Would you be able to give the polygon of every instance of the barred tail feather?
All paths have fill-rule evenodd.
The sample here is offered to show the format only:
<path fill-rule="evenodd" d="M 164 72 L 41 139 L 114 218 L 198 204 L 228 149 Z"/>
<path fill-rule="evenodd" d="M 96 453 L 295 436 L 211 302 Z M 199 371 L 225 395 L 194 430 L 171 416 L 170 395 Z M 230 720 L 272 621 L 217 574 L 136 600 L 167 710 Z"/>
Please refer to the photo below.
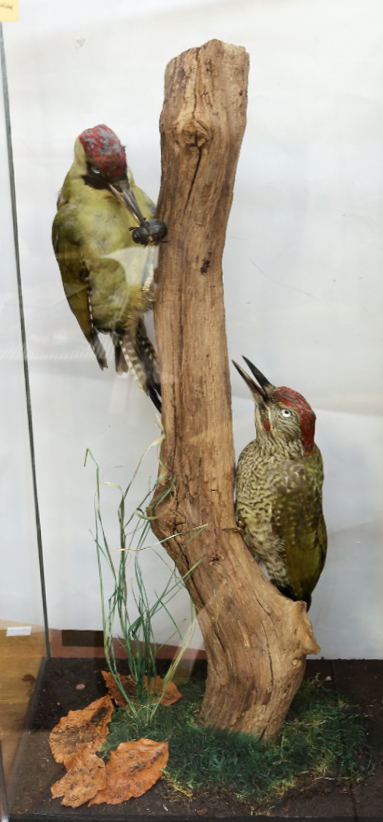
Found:
<path fill-rule="evenodd" d="M 106 355 L 105 350 L 99 338 L 97 331 L 94 329 L 92 329 L 91 336 L 91 346 L 96 357 L 101 370 L 108 367 Z"/>
<path fill-rule="evenodd" d="M 114 340 L 115 350 L 115 364 L 116 372 L 120 374 L 128 372 L 129 368 L 126 360 L 121 348 L 120 340 L 118 338 L 118 341 Z"/>
<path fill-rule="evenodd" d="M 129 369 L 133 377 L 143 392 L 148 394 L 158 411 L 161 412 L 161 389 L 157 354 L 147 335 L 144 323 L 140 318 L 134 335 L 131 331 L 126 331 L 121 337 L 118 345 L 116 345 L 116 369 L 118 373 Z"/>

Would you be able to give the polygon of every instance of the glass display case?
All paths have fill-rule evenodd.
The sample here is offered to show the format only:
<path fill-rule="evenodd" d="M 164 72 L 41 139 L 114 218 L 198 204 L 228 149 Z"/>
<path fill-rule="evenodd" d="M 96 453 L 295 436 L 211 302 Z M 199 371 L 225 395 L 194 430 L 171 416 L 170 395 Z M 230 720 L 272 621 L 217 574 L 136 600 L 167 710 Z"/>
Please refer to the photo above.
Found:
<path fill-rule="evenodd" d="M 254 438 L 254 400 L 268 401 L 267 386 L 290 386 L 305 397 L 316 414 L 315 441 L 322 453 L 324 468 L 323 509 L 329 545 L 308 597 L 289 588 L 276 622 L 300 633 L 300 652 L 284 637 L 279 686 L 265 694 L 293 727 L 312 696 L 343 710 L 341 701 L 359 704 L 351 661 L 366 660 L 374 727 L 381 735 L 382 615 L 382 513 L 381 248 L 379 215 L 382 208 L 381 94 L 380 83 L 382 20 L 378 3 L 359 0 L 262 2 L 147 0 L 106 5 L 100 1 L 19 0 L 19 21 L 2 23 L 2 90 L 0 140 L 2 269 L 0 351 L 1 386 L 0 729 L 0 800 L 3 819 L 134 817 L 283 815 L 289 801 L 298 816 L 326 814 L 326 795 L 310 793 L 314 781 L 334 780 L 338 816 L 376 815 L 383 792 L 377 782 L 369 793 L 352 789 L 352 779 L 373 778 L 365 733 L 356 718 L 355 739 L 344 734 L 344 716 L 332 715 L 344 747 L 356 754 L 340 766 L 332 753 L 328 761 L 302 748 L 314 763 L 312 771 L 293 759 L 285 773 L 271 757 L 264 769 L 273 778 L 252 782 L 248 761 L 259 763 L 242 734 L 273 738 L 280 761 L 281 728 L 269 718 L 262 731 L 241 696 L 240 659 L 253 671 L 250 702 L 256 704 L 258 655 L 266 652 L 271 635 L 243 622 L 256 564 L 240 513 L 234 516 L 234 466 L 226 404 L 231 405 L 235 459 Z M 109 750 L 118 707 L 130 710 L 137 727 L 154 731 L 141 771 L 155 758 L 157 770 L 145 790 L 106 799 L 104 774 L 119 743 L 128 746 L 137 734 L 130 726 Z M 97 703 L 89 719 L 79 718 L 81 742 L 58 751 L 57 740 L 74 731 L 64 718 Z M 94 793 L 56 785 L 76 768 L 96 776 Z M 193 736 L 195 728 L 220 725 L 227 746 L 217 752 L 208 735 Z M 180 320 L 164 306 L 180 266 Z M 244 355 L 262 372 L 255 388 L 235 368 Z M 274 577 L 265 561 L 256 598 L 272 613 L 263 576 Z M 147 724 L 137 716 L 141 689 L 155 710 Z M 225 173 L 235 189 L 222 185 L 213 218 L 210 191 Z M 192 727 L 187 760 L 176 739 L 181 727 Z M 242 532 L 247 545 L 237 563 L 228 549 Z M 218 133 L 225 148 L 215 166 L 208 153 Z M 88 728 L 97 725 L 97 711 L 103 712 L 103 735 L 95 743 Z M 243 720 L 223 716 L 233 694 Z M 249 86 L 244 55 L 219 43 L 242 45 L 250 56 Z M 222 70 L 223 97 L 216 92 L 221 58 L 236 71 Z M 207 465 L 193 474 L 193 459 L 199 447 Z M 204 66 L 191 106 L 188 84 Z M 312 595 L 309 619 L 294 606 Z M 120 303 L 120 271 L 128 272 L 123 309 Z M 195 287 L 184 272 L 196 253 Z M 281 672 L 287 661 L 297 669 L 286 685 Z M 215 669 L 202 704 L 203 725 L 197 723 L 206 678 Z M 82 744 L 91 759 L 72 765 Z M 165 695 L 170 703 L 163 730 L 159 729 Z M 156 530 L 156 517 L 168 517 L 167 532 Z M 126 242 L 107 243 L 114 232 L 125 232 Z M 178 55 L 195 48 L 187 68 Z M 223 296 L 219 284 L 220 254 L 223 248 Z M 184 455 L 169 463 L 182 440 Z M 157 236 L 155 218 L 169 225 Z M 273 534 L 284 527 L 274 514 Z M 197 215 L 191 232 L 187 208 Z M 228 555 L 239 581 L 236 591 Z M 304 520 L 299 505 L 294 527 Z"/>

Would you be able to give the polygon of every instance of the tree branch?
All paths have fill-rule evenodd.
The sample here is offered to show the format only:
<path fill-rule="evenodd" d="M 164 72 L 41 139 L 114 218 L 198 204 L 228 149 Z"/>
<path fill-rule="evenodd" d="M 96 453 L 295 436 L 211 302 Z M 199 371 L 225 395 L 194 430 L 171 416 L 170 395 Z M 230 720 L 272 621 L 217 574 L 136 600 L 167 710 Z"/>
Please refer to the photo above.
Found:
<path fill-rule="evenodd" d="M 208 724 L 270 736 L 278 730 L 304 674 L 305 654 L 319 652 L 304 604 L 288 601 L 266 580 L 236 529 L 233 499 L 235 466 L 221 262 L 239 152 L 246 121 L 248 56 L 244 49 L 213 40 L 199 48 L 189 50 L 170 62 L 165 75 L 165 100 L 160 122 L 163 170 L 157 213 L 168 223 L 169 241 L 161 247 L 155 320 L 163 393 L 163 423 L 166 436 L 160 456 L 171 477 L 177 475 L 170 508 L 168 498 L 152 528 L 158 538 L 206 524 L 207 528 L 185 547 L 188 537 L 170 539 L 165 545 L 183 574 L 203 557 L 187 584 L 196 606 L 208 659 L 208 681 L 200 719 Z"/>

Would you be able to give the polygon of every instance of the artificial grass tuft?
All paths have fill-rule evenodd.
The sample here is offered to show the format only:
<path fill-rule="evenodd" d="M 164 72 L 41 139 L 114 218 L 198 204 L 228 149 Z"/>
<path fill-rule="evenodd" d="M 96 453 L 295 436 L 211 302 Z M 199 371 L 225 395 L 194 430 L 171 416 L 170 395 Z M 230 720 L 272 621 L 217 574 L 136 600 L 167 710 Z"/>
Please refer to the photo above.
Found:
<path fill-rule="evenodd" d="M 169 761 L 163 776 L 177 789 L 191 796 L 195 789 L 218 788 L 231 791 L 241 800 L 261 800 L 268 796 L 280 796 L 302 777 L 314 779 L 324 777 L 347 782 L 363 779 L 372 769 L 371 757 L 363 725 L 363 716 L 351 706 L 339 700 L 336 694 L 321 684 L 318 677 L 304 681 L 292 703 L 287 717 L 279 733 L 270 741 L 262 741 L 250 734 L 214 730 L 198 725 L 198 714 L 204 693 L 205 681 L 203 677 L 194 675 L 188 684 L 180 688 L 184 699 L 170 707 L 160 706 L 152 722 L 145 724 L 130 715 L 127 709 L 119 708 L 114 711 L 109 727 L 109 734 L 101 752 L 106 759 L 120 742 L 143 737 L 159 740 L 169 739 Z"/>

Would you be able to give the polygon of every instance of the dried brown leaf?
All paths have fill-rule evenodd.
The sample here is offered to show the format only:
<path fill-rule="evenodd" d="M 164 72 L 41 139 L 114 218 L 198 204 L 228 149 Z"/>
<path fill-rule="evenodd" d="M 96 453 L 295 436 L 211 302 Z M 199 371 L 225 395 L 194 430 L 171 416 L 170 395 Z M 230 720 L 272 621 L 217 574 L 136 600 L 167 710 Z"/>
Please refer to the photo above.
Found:
<path fill-rule="evenodd" d="M 108 727 L 113 709 L 113 704 L 108 694 L 100 699 L 93 702 L 82 710 L 70 711 L 66 717 L 62 717 L 50 734 L 50 746 L 54 757 L 57 762 L 65 762 L 66 758 L 78 751 L 83 745 L 87 745 L 90 750 L 97 751 L 108 735 Z"/>
<path fill-rule="evenodd" d="M 102 671 L 102 673 L 105 683 L 110 695 L 118 705 L 124 706 L 126 703 L 119 688 L 110 672 Z M 121 675 L 120 678 L 123 686 L 128 696 L 129 696 L 133 701 L 136 693 L 136 688 L 134 682 L 130 676 Z"/>
<path fill-rule="evenodd" d="M 103 671 L 102 674 L 110 695 L 118 705 L 124 706 L 126 703 L 111 673 Z M 174 683 L 170 683 L 160 701 L 165 706 L 169 706 L 179 700 L 182 696 L 178 689 Z M 136 688 L 135 684 L 130 676 L 121 675 L 120 678 L 123 686 L 127 694 L 132 700 L 136 705 L 135 695 L 136 697 Z M 152 681 L 151 686 L 150 693 L 153 694 L 154 690 L 156 691 L 155 702 L 158 695 L 161 691 L 163 687 L 163 680 L 157 675 L 155 687 Z M 144 688 L 147 688 L 147 678 L 145 675 L 144 680 Z"/>
<path fill-rule="evenodd" d="M 105 803 L 110 804 L 118 804 L 131 798 L 141 796 L 158 781 L 167 763 L 169 754 L 167 742 L 158 742 L 143 738 L 139 740 L 121 743 L 115 751 L 111 753 L 110 759 L 106 767 L 106 788 L 101 790 L 90 800 L 89 805 Z"/>
<path fill-rule="evenodd" d="M 65 759 L 64 763 L 67 770 L 67 774 L 54 784 L 51 788 L 53 799 L 63 795 L 62 805 L 68 806 L 76 808 L 93 798 L 98 792 L 105 788 L 106 784 L 106 769 L 104 761 L 95 754 L 92 748 L 84 744 L 73 754 Z"/>
<path fill-rule="evenodd" d="M 168 686 L 160 702 L 165 706 L 169 706 L 177 701 L 182 698 L 182 695 L 175 684 L 171 682 Z"/>

